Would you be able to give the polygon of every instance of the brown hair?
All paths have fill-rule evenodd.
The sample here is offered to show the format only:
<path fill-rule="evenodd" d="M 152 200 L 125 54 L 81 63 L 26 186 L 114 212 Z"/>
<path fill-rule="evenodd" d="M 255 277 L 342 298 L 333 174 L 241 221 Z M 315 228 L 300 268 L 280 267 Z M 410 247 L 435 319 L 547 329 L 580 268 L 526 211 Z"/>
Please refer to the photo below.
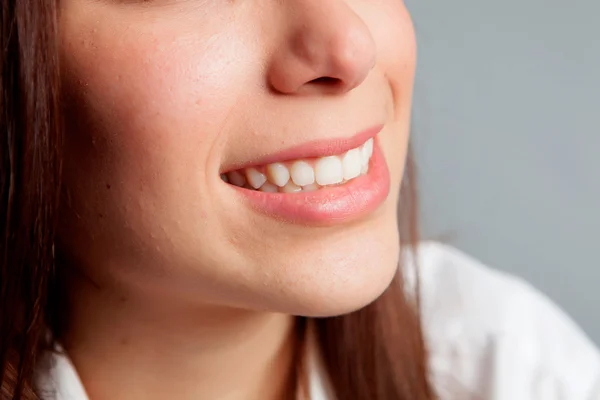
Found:
<path fill-rule="evenodd" d="M 53 245 L 60 186 L 60 176 L 62 129 L 59 97 L 60 91 L 57 22 L 57 0 L 3 0 L 0 9 L 0 119 L 0 224 L 3 234 L 0 252 L 0 399 L 37 400 L 33 377 L 39 355 L 44 351 L 54 302 L 52 297 L 54 261 Z M 403 290 L 402 274 L 398 272 L 394 282 L 380 298 L 363 309 L 348 315 L 315 320 L 316 335 L 336 397 L 340 399 L 401 400 L 429 400 L 434 398 L 429 382 L 425 347 L 418 312 L 418 304 L 408 299 Z M 418 239 L 414 165 L 409 157 L 401 194 L 401 235 L 403 247 L 415 247 Z"/>

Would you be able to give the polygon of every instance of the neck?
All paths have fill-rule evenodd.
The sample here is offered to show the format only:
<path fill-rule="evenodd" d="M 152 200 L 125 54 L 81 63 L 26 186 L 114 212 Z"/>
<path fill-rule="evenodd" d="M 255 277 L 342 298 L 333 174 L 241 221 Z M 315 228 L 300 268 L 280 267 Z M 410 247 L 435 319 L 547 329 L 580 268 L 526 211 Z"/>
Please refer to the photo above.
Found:
<path fill-rule="evenodd" d="M 251 312 L 242 310 L 174 304 L 167 301 L 125 297 L 116 293 L 100 290 L 87 282 L 80 281 L 70 285 L 69 302 L 69 322 L 62 340 L 77 370 L 91 400 L 143 399 L 148 400 L 171 398 L 182 400 L 198 398 L 232 400 L 294 398 L 297 352 L 294 317 L 279 314 Z"/>

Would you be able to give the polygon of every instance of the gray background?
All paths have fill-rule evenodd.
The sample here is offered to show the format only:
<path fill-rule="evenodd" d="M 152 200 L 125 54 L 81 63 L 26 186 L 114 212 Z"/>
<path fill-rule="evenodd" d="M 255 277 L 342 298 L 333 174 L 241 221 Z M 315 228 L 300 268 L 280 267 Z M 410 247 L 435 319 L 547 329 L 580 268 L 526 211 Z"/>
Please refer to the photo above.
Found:
<path fill-rule="evenodd" d="M 446 236 L 448 242 L 490 265 L 525 278 L 565 309 L 596 343 L 600 344 L 600 313 L 597 308 L 600 298 L 600 267 L 597 254 L 600 249 L 600 185 L 599 181 L 600 115 L 600 0 L 405 0 L 414 19 L 419 47 L 419 58 L 414 107 L 413 131 L 419 169 L 425 233 Z"/>

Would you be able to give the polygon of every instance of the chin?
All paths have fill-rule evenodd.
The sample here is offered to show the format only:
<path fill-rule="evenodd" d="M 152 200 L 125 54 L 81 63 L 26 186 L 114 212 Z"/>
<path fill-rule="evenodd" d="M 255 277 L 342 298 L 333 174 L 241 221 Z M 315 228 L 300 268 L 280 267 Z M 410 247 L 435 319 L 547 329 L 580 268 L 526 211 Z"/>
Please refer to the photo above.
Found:
<path fill-rule="evenodd" d="M 291 266 L 297 271 L 305 272 L 286 279 L 285 298 L 274 299 L 277 305 L 273 308 L 280 312 L 301 316 L 312 317 L 332 317 L 350 313 L 366 306 L 379 298 L 389 286 L 398 269 L 399 245 L 395 234 L 385 240 L 372 240 L 371 243 L 365 242 L 361 245 L 352 246 L 352 249 L 305 258 L 301 263 Z"/>
<path fill-rule="evenodd" d="M 332 287 L 325 287 L 310 300 L 310 307 L 306 307 L 304 311 L 301 315 L 309 317 L 332 317 L 347 314 L 363 308 L 379 298 L 389 286 L 395 276 L 397 269 L 397 261 L 388 261 L 387 264 L 381 264 L 375 267 L 381 270 L 374 276 L 369 277 L 365 280 L 349 279 Z"/>

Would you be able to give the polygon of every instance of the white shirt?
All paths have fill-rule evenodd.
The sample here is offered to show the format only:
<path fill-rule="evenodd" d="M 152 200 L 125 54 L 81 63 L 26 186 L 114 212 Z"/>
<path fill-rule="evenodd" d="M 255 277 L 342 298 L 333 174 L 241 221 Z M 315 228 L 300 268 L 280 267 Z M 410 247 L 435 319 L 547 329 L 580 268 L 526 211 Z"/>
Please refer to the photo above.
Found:
<path fill-rule="evenodd" d="M 544 296 L 522 280 L 491 269 L 453 248 L 436 243 L 424 243 L 419 248 L 417 263 L 420 277 L 423 324 L 429 349 L 433 384 L 441 400 L 600 400 L 600 353 L 590 340 L 563 312 Z M 53 355 L 51 361 L 52 367 L 39 375 L 39 383 L 46 395 L 41 400 L 89 400 L 74 368 L 66 356 Z M 327 385 L 318 365 L 314 362 L 310 364 L 310 400 L 333 400 L 326 390 Z"/>

